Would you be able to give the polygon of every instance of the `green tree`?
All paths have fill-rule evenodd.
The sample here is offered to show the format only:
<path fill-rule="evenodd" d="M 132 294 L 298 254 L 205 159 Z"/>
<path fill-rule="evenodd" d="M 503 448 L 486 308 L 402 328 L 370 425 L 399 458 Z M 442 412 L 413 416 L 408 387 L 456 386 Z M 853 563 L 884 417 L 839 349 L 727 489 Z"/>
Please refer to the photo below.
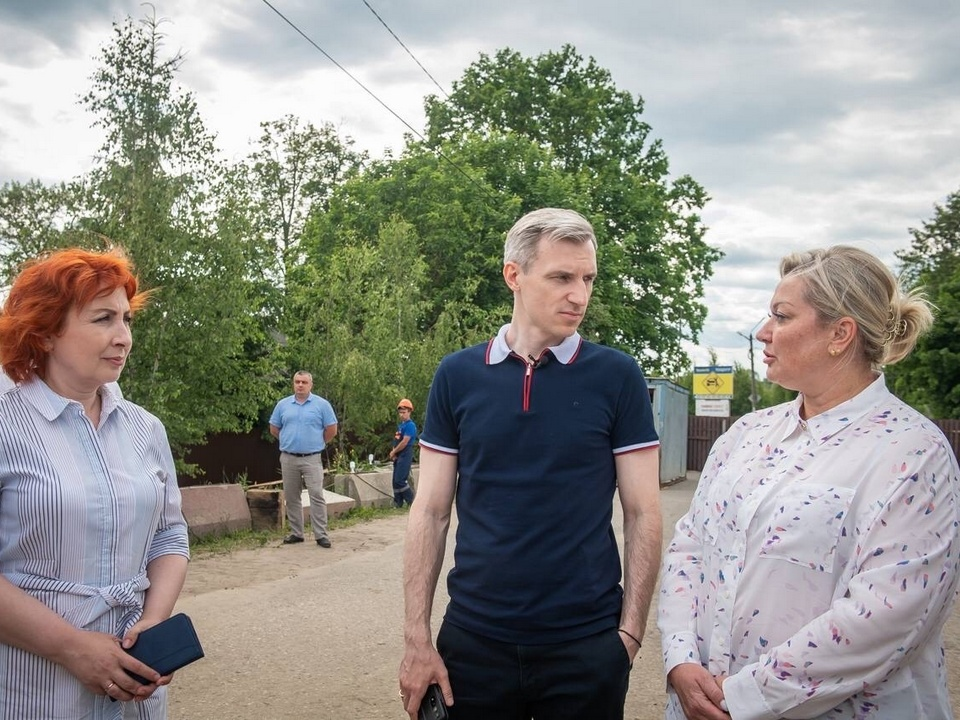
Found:
<path fill-rule="evenodd" d="M 430 269 L 422 295 L 428 304 L 423 317 L 424 327 L 430 327 L 451 305 L 462 308 L 461 322 L 468 328 L 509 317 L 510 298 L 501 277 L 503 235 L 520 213 L 519 197 L 527 192 L 536 198 L 562 193 L 569 198 L 570 183 L 549 164 L 549 154 L 526 139 L 500 137 L 492 139 L 468 138 L 458 146 L 448 147 L 442 158 L 421 144 L 411 143 L 399 159 L 374 163 L 360 176 L 344 184 L 333 197 L 328 211 L 312 219 L 304 243 L 311 263 L 322 264 L 325 257 L 339 245 L 376 244 L 381 224 L 385 218 L 400 217 L 414 228 L 420 253 Z"/>
<path fill-rule="evenodd" d="M 353 150 L 353 139 L 340 138 L 330 123 L 317 127 L 288 114 L 281 119 L 260 123 L 261 133 L 252 152 L 232 169 L 232 187 L 237 198 L 234 223 L 245 223 L 249 234 L 258 238 L 259 256 L 254 276 L 263 302 L 259 313 L 268 333 L 282 339 L 302 332 L 289 310 L 290 279 L 296 276 L 304 261 L 304 255 L 300 245 L 307 219 L 311 214 L 324 211 L 334 189 L 347 178 L 355 174 L 367 159 L 367 155 Z M 277 393 L 286 392 L 290 374 L 301 366 L 290 367 L 285 374 L 281 369 L 291 365 L 286 343 L 282 342 L 273 354 L 272 364 L 284 378 L 277 385 Z"/>
<path fill-rule="evenodd" d="M 733 367 L 734 371 L 733 388 L 733 396 L 731 400 L 730 414 L 737 417 L 747 414 L 753 410 L 750 399 L 752 389 L 750 369 L 735 361 Z"/>
<path fill-rule="evenodd" d="M 910 249 L 896 253 L 902 264 L 902 278 L 908 287 L 922 287 L 930 301 L 935 305 L 937 318 L 932 330 L 920 339 L 914 352 L 899 363 L 886 368 L 889 385 L 896 394 L 929 416 L 936 418 L 960 418 L 960 190 L 948 196 L 944 205 L 934 205 L 934 216 L 918 229 L 909 229 L 913 238 Z"/>
<path fill-rule="evenodd" d="M 165 56 L 157 21 L 151 18 L 137 23 L 129 19 L 113 25 L 113 41 L 105 46 L 89 92 L 81 99 L 106 137 L 85 184 L 86 213 L 81 227 L 127 248 L 146 287 L 157 289 L 152 302 L 136 319 L 134 349 L 122 381 L 125 394 L 157 414 L 164 422 L 176 451 L 201 442 L 209 432 L 247 430 L 266 400 L 267 336 L 255 313 L 260 304 L 255 264 L 262 259 L 261 249 L 245 225 L 232 223 L 229 172 L 220 164 L 212 136 L 205 128 L 192 95 L 178 90 L 174 77 L 183 60 L 181 53 Z"/>
<path fill-rule="evenodd" d="M 759 394 L 758 408 L 764 408 L 769 407 L 793 400 L 797 397 L 797 392 L 785 388 L 775 383 L 763 379 L 758 385 L 758 396 Z"/>
<path fill-rule="evenodd" d="M 24 183 L 14 182 L 5 184 L 0 190 L 0 286 L 10 283 L 23 262 L 51 249 L 70 246 L 78 241 L 77 232 L 74 226 L 79 192 L 75 184 L 62 183 L 48 187 L 36 179 Z"/>
<path fill-rule="evenodd" d="M 261 133 L 254 150 L 241 165 L 249 185 L 254 224 L 262 235 L 272 241 L 276 249 L 279 263 L 278 282 L 282 285 L 289 270 L 303 262 L 299 247 L 305 223 L 310 213 L 324 210 L 335 188 L 359 170 L 367 160 L 367 154 L 352 150 L 354 142 L 350 137 L 340 139 L 332 123 L 325 123 L 319 128 L 308 122 L 302 126 L 298 117 L 287 115 L 280 119 L 261 123 Z"/>
<path fill-rule="evenodd" d="M 375 243 L 360 243 L 338 247 L 329 254 L 322 265 L 305 264 L 293 275 L 291 312 L 299 327 L 288 338 L 291 363 L 314 373 L 316 391 L 333 402 L 341 428 L 336 442 L 338 451 L 358 458 L 370 453 L 383 457 L 395 420 L 395 407 L 399 397 L 410 397 L 418 409 L 423 407 L 437 359 L 452 349 L 449 317 L 445 316 L 427 333 L 420 327 L 426 303 L 421 299 L 428 268 L 418 251 L 418 242 L 412 225 L 396 217 L 384 224 Z"/>
<path fill-rule="evenodd" d="M 449 98 L 428 97 L 426 104 L 428 145 L 441 152 L 469 135 L 521 137 L 550 152 L 549 163 L 572 180 L 573 197 L 520 195 L 519 215 L 540 205 L 542 199 L 583 210 L 594 222 L 602 246 L 602 271 L 594 291 L 599 310 L 587 328 L 596 340 L 631 351 L 660 374 L 675 374 L 688 364 L 682 340 L 696 340 L 707 313 L 701 299 L 704 285 L 721 253 L 703 242 L 704 229 L 699 214 L 708 196 L 689 175 L 670 180 L 668 159 L 659 141 L 650 141 L 650 126 L 642 119 L 643 101 L 617 89 L 608 71 L 583 58 L 570 46 L 529 59 L 507 48 L 492 57 L 483 54 L 454 85 Z"/>

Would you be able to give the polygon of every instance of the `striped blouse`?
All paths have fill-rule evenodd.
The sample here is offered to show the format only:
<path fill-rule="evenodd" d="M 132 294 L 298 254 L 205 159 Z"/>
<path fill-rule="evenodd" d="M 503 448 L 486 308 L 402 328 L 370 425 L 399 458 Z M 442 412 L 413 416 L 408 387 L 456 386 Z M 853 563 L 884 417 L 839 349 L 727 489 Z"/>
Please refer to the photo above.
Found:
<path fill-rule="evenodd" d="M 104 386 L 100 425 L 95 429 L 80 404 L 57 395 L 41 380 L 35 379 L 0 395 L 0 572 L 9 581 L 46 604 L 77 627 L 121 636 L 141 617 L 147 586 L 146 567 L 153 559 L 170 553 L 189 557 L 187 534 L 173 460 L 164 428 L 157 418 Z M 146 703 L 119 703 L 90 693 L 61 666 L 0 642 L 0 720 L 166 718 L 166 688 L 159 688 Z"/>

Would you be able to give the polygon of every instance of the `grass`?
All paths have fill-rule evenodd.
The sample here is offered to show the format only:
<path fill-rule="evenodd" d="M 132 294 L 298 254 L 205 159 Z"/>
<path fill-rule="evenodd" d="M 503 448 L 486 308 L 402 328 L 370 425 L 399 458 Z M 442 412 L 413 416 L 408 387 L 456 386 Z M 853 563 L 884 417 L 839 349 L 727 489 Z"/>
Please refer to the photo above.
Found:
<path fill-rule="evenodd" d="M 245 530 L 209 535 L 200 538 L 190 537 L 191 555 L 195 558 L 210 555 L 224 555 L 238 550 L 257 549 L 281 542 L 287 530 Z M 327 529 L 334 530 L 389 517 L 408 514 L 409 507 L 365 508 L 352 508 L 344 515 L 329 520 Z M 309 530 L 309 525 L 305 530 Z"/>

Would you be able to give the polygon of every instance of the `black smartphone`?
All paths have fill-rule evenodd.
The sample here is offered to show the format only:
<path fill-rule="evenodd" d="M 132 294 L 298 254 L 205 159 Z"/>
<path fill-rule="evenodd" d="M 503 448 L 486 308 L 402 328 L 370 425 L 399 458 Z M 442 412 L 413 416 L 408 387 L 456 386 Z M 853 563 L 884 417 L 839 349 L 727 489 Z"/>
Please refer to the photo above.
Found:
<path fill-rule="evenodd" d="M 418 720 L 448 720 L 449 716 L 444 700 L 440 686 L 437 684 L 431 684 L 428 688 L 421 702 L 418 713 Z"/>

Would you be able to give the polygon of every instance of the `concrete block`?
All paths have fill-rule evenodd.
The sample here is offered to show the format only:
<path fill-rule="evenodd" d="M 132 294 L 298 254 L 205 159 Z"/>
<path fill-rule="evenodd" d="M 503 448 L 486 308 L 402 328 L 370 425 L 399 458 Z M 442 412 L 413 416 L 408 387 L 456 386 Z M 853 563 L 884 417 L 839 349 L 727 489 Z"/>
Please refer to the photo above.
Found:
<path fill-rule="evenodd" d="M 337 475 L 334 478 L 334 487 L 337 492 L 350 497 L 354 499 L 359 507 L 388 507 L 393 504 L 392 468 L 380 471 Z M 411 485 L 416 489 L 420 469 L 415 465 L 412 469 Z"/>
<path fill-rule="evenodd" d="M 277 489 L 251 488 L 246 491 L 246 499 L 251 517 L 251 525 L 253 530 L 278 530 L 283 528 L 283 510 L 281 500 L 281 491 Z"/>
<path fill-rule="evenodd" d="M 354 499 L 359 507 L 388 507 L 393 503 L 392 482 L 392 472 L 381 471 L 372 473 L 358 473 L 339 475 L 335 476 L 334 486 L 338 491 Z"/>
<path fill-rule="evenodd" d="M 191 535 L 195 537 L 202 537 L 206 535 L 251 529 L 251 515 L 243 489 L 239 484 L 221 484 L 217 485 L 205 485 L 180 488 L 183 513 Z"/>
<path fill-rule="evenodd" d="M 357 506 L 357 502 L 352 498 L 324 489 L 324 499 L 326 506 L 328 519 L 338 517 L 345 514 L 352 508 Z M 302 494 L 302 503 L 305 525 L 309 522 L 310 518 L 309 512 L 310 508 L 309 495 L 305 489 Z"/>

